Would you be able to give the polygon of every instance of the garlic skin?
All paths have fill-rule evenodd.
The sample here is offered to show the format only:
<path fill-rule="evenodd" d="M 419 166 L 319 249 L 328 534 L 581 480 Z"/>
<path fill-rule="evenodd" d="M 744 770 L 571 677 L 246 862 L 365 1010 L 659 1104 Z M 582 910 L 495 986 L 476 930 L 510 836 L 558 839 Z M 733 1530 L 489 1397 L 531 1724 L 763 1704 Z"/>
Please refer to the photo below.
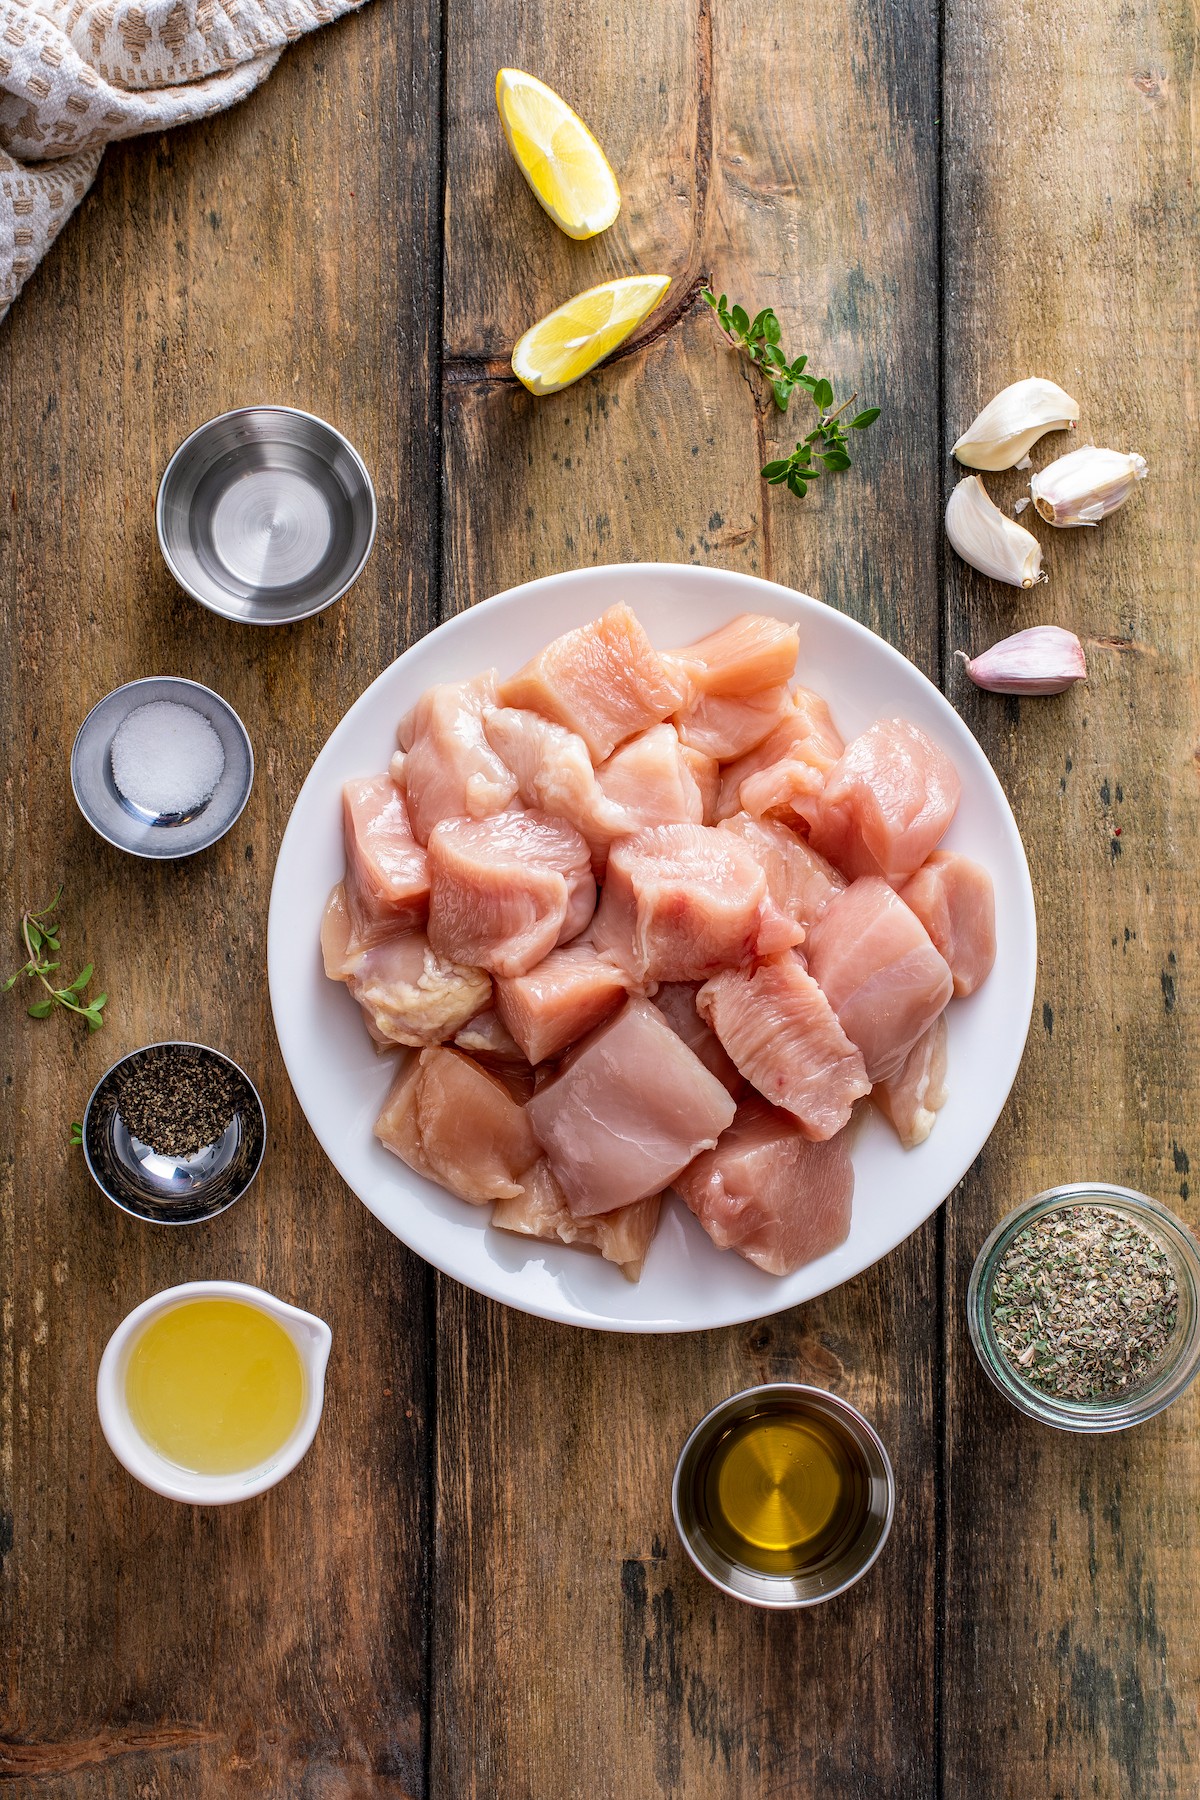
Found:
<path fill-rule="evenodd" d="M 1015 382 L 995 396 L 953 446 L 953 455 L 966 466 L 985 471 L 998 471 L 1021 465 L 1031 447 L 1047 432 L 1073 428 L 1080 415 L 1080 405 L 1058 385 L 1038 376 Z"/>
<path fill-rule="evenodd" d="M 1082 644 L 1073 633 L 1057 626 L 1038 626 L 1021 631 L 999 642 L 975 659 L 968 659 L 961 651 L 957 653 L 974 685 L 987 691 L 1015 695 L 1057 695 L 1088 676 Z"/>
<path fill-rule="evenodd" d="M 1145 459 L 1137 453 L 1121 453 L 1087 444 L 1053 462 L 1030 479 L 1030 491 L 1039 516 L 1058 528 L 1093 526 L 1123 505 L 1149 470 Z"/>
<path fill-rule="evenodd" d="M 1042 571 L 1042 551 L 1039 542 L 1031 533 L 1001 512 L 991 500 L 978 475 L 961 480 L 951 492 L 946 510 L 945 527 L 952 546 L 964 560 L 984 574 L 1026 590 L 1047 577 Z"/>

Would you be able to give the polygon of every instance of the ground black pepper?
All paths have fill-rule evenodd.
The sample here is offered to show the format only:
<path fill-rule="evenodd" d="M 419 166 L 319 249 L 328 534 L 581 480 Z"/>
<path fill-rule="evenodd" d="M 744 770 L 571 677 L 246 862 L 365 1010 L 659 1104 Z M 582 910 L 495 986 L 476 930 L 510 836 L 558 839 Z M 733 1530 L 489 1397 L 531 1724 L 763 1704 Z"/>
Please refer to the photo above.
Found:
<path fill-rule="evenodd" d="M 141 1058 L 122 1075 L 116 1086 L 117 1105 L 131 1134 L 159 1154 L 180 1157 L 191 1155 L 219 1139 L 236 1113 L 237 1087 L 229 1069 L 209 1056 L 185 1061 L 176 1054 L 162 1060 Z"/>

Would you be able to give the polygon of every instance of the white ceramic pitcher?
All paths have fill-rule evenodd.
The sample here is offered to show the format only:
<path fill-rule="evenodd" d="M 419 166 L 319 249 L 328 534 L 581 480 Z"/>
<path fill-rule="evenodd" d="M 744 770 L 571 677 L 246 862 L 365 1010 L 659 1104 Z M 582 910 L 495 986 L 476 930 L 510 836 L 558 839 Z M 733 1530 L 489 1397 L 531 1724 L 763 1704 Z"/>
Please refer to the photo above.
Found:
<path fill-rule="evenodd" d="M 184 1283 L 159 1292 L 134 1309 L 115 1330 L 101 1358 L 97 1380 L 97 1403 L 102 1430 L 114 1455 L 135 1478 L 159 1494 L 178 1501 L 203 1505 L 227 1504 L 249 1498 L 277 1484 L 297 1465 L 313 1441 L 323 1408 L 325 1373 L 332 1341 L 331 1329 L 324 1321 L 250 1285 L 231 1281 L 210 1280 Z M 231 1474 L 209 1475 L 184 1469 L 164 1458 L 143 1436 L 131 1418 L 126 1392 L 126 1376 L 131 1354 L 140 1335 L 153 1318 L 184 1301 L 206 1298 L 240 1301 L 262 1309 L 286 1331 L 296 1347 L 304 1371 L 305 1397 L 302 1414 L 289 1438 L 266 1462 Z"/>

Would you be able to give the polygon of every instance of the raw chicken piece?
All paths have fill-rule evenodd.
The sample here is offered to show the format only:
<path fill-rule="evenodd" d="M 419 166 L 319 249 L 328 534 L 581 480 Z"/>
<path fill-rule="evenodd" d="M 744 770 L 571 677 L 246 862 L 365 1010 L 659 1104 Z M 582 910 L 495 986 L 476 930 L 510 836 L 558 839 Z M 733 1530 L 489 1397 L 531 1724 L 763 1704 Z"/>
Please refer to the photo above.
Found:
<path fill-rule="evenodd" d="M 493 1007 L 473 1016 L 455 1035 L 454 1044 L 458 1048 L 485 1061 L 524 1063 L 527 1059 Z"/>
<path fill-rule="evenodd" d="M 374 1128 L 381 1143 L 417 1172 L 430 1178 L 473 1205 L 521 1196 L 523 1176 L 540 1155 L 523 1108 L 498 1079 L 456 1049 L 427 1049 L 409 1061 L 396 1078 Z"/>
<path fill-rule="evenodd" d="M 711 756 L 684 744 L 681 753 L 684 761 L 690 770 L 699 790 L 702 804 L 702 822 L 707 825 L 715 822 L 721 779 L 719 763 Z"/>
<path fill-rule="evenodd" d="M 626 976 L 611 963 L 600 958 L 592 944 L 573 944 L 554 950 L 525 974 L 497 980 L 495 1002 L 500 1017 L 532 1065 L 555 1057 L 609 1016 L 626 996 Z"/>
<path fill-rule="evenodd" d="M 791 818 L 799 801 L 809 801 L 822 790 L 827 775 L 843 753 L 844 745 L 822 697 L 802 688 L 793 693 L 791 709 L 758 746 L 723 769 L 717 817 L 725 818 L 742 809 L 754 818 L 777 813 Z"/>
<path fill-rule="evenodd" d="M 798 627 L 763 615 L 742 614 L 698 641 L 669 653 L 673 662 L 685 668 L 694 693 L 746 696 L 789 682 L 794 672 L 798 649 Z"/>
<path fill-rule="evenodd" d="M 426 853 L 413 834 L 404 797 L 388 773 L 349 780 L 343 787 L 344 828 L 349 871 L 353 878 L 351 907 L 376 920 L 390 916 L 393 928 L 421 926 L 427 913 L 429 886 Z"/>
<path fill-rule="evenodd" d="M 805 947 L 809 968 L 826 995 L 848 1037 L 860 1047 L 871 1082 L 884 1080 L 897 1073 L 915 1042 L 927 1031 L 952 995 L 952 972 L 936 949 L 920 921 L 883 878 L 868 875 L 857 880 L 835 900 L 813 928 Z"/>
<path fill-rule="evenodd" d="M 831 772 L 818 796 L 800 800 L 797 808 L 807 820 L 811 843 L 848 876 L 881 875 L 896 886 L 920 867 L 939 841 L 953 817 L 960 795 L 960 780 L 949 758 L 923 731 L 905 719 L 881 719 L 852 742 Z"/>
<path fill-rule="evenodd" d="M 683 743 L 718 760 L 726 761 L 741 757 L 756 747 L 782 720 L 792 708 L 792 695 L 787 685 L 783 684 L 748 695 L 701 694 L 692 704 L 675 715 L 674 724 Z"/>
<path fill-rule="evenodd" d="M 947 1029 L 943 1013 L 913 1047 L 895 1075 L 877 1084 L 872 1091 L 872 1099 L 895 1129 L 904 1148 L 911 1149 L 926 1141 L 946 1097 Z"/>
<path fill-rule="evenodd" d="M 488 742 L 483 727 L 484 714 L 497 703 L 497 675 L 493 669 L 469 681 L 433 686 L 424 693 L 397 732 L 406 755 L 393 764 L 401 772 L 413 831 L 420 844 L 426 844 L 438 821 L 464 816 L 477 820 L 502 811 L 512 802 L 517 791 L 517 779 Z"/>
<path fill-rule="evenodd" d="M 713 1031 L 701 1016 L 696 1005 L 696 995 L 701 984 L 697 982 L 684 983 L 664 983 L 658 987 L 652 1002 L 675 1032 L 736 1100 L 745 1092 L 745 1082 Z"/>
<path fill-rule="evenodd" d="M 336 965 L 344 971 L 333 978 L 342 979 L 362 1009 L 369 1028 L 377 1041 L 412 1046 L 430 1045 L 450 1038 L 490 1001 L 491 983 L 484 970 L 444 959 L 434 951 L 424 933 L 398 933 L 372 947 L 336 961 L 337 922 L 328 913 L 323 935 L 327 974 Z"/>
<path fill-rule="evenodd" d="M 458 817 L 437 825 L 429 838 L 430 896 L 429 933 L 434 947 L 446 955 L 508 977 L 525 973 L 558 944 L 579 935 L 591 918 L 597 896 L 588 846 L 574 826 L 536 812 L 511 811 L 476 821 Z"/>
<path fill-rule="evenodd" d="M 767 818 L 755 819 L 740 811 L 722 822 L 720 829 L 733 833 L 744 842 L 764 870 L 771 898 L 784 914 L 808 930 L 827 909 L 831 900 L 846 887 L 845 877 L 782 821 Z"/>
<path fill-rule="evenodd" d="M 637 735 L 596 768 L 596 779 L 606 799 L 623 814 L 623 835 L 632 834 L 647 826 L 690 821 L 700 825 L 703 821 L 703 797 L 678 736 L 670 724 L 659 724 Z"/>
<path fill-rule="evenodd" d="M 631 997 L 614 1018 L 596 1029 L 568 1056 L 558 1074 L 538 1089 L 526 1110 L 576 1218 L 613 1211 L 658 1193 L 703 1149 L 710 1148 L 735 1115 L 734 1101 L 647 1000 Z"/>
<path fill-rule="evenodd" d="M 742 1074 L 765 1096 L 797 1118 L 806 1136 L 818 1141 L 831 1138 L 847 1124 L 854 1102 L 871 1090 L 862 1055 L 843 1029 L 823 992 L 795 954 L 789 953 L 763 961 L 751 969 L 728 969 L 707 982 L 697 995 L 697 1006 Z"/>
<path fill-rule="evenodd" d="M 588 842 L 597 866 L 602 868 L 610 842 L 630 829 L 621 807 L 607 798 L 598 783 L 587 745 L 579 735 L 531 710 L 506 707 L 490 709 L 484 716 L 484 729 L 489 742 L 516 776 L 521 803 L 553 817 L 568 820 Z"/>
<path fill-rule="evenodd" d="M 352 927 L 343 884 L 339 883 L 332 890 L 327 901 L 321 924 L 320 941 L 325 975 L 331 980 L 344 981 L 354 968 L 363 948 L 352 942 Z"/>
<path fill-rule="evenodd" d="M 718 1248 L 735 1250 L 771 1275 L 785 1275 L 829 1252 L 846 1239 L 850 1227 L 854 1174 L 845 1132 L 821 1144 L 809 1140 L 790 1115 L 753 1096 L 739 1107 L 735 1121 L 712 1149 L 701 1154 L 673 1184 Z"/>
<path fill-rule="evenodd" d="M 504 706 L 532 709 L 578 733 L 584 739 L 595 762 L 603 761 L 625 739 L 671 715 L 680 705 L 680 693 L 635 615 L 625 604 L 617 604 L 590 623 L 554 640 L 518 673 L 501 684 L 500 699 Z"/>
<path fill-rule="evenodd" d="M 640 1277 L 646 1254 L 658 1222 L 662 1196 L 655 1195 L 614 1211 L 576 1220 L 547 1159 L 543 1158 L 524 1177 L 524 1193 L 519 1197 L 498 1202 L 492 1214 L 492 1224 L 498 1228 L 540 1239 L 596 1247 L 605 1259 L 617 1264 L 627 1279 L 635 1283 Z"/>
<path fill-rule="evenodd" d="M 752 854 L 733 834 L 693 823 L 651 827 L 632 837 L 617 840 L 610 853 L 606 879 L 592 934 L 598 950 L 609 955 L 639 983 L 696 980 L 723 968 L 737 966 L 758 952 L 764 940 L 776 944 L 781 936 L 794 943 L 803 934 L 770 903 L 764 872 Z"/>
<path fill-rule="evenodd" d="M 974 993 L 991 971 L 996 953 L 994 892 L 990 874 L 978 864 L 955 852 L 935 851 L 900 890 L 900 896 L 917 915 L 952 971 L 955 996 L 963 997 Z"/>

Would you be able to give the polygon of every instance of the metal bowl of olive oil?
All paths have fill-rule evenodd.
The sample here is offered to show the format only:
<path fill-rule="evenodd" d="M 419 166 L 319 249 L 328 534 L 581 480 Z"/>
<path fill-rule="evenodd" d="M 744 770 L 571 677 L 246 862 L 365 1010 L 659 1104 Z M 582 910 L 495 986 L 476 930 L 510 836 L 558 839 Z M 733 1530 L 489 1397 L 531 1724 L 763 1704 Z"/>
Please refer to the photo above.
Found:
<path fill-rule="evenodd" d="M 832 1393 L 803 1384 L 779 1383 L 760 1386 L 734 1395 L 711 1410 L 689 1435 L 676 1467 L 672 1496 L 675 1522 L 687 1554 L 705 1576 L 731 1597 L 765 1608 L 796 1608 L 829 1600 L 858 1581 L 879 1557 L 889 1533 L 895 1508 L 895 1480 L 886 1448 L 870 1424 L 856 1409 Z"/>

